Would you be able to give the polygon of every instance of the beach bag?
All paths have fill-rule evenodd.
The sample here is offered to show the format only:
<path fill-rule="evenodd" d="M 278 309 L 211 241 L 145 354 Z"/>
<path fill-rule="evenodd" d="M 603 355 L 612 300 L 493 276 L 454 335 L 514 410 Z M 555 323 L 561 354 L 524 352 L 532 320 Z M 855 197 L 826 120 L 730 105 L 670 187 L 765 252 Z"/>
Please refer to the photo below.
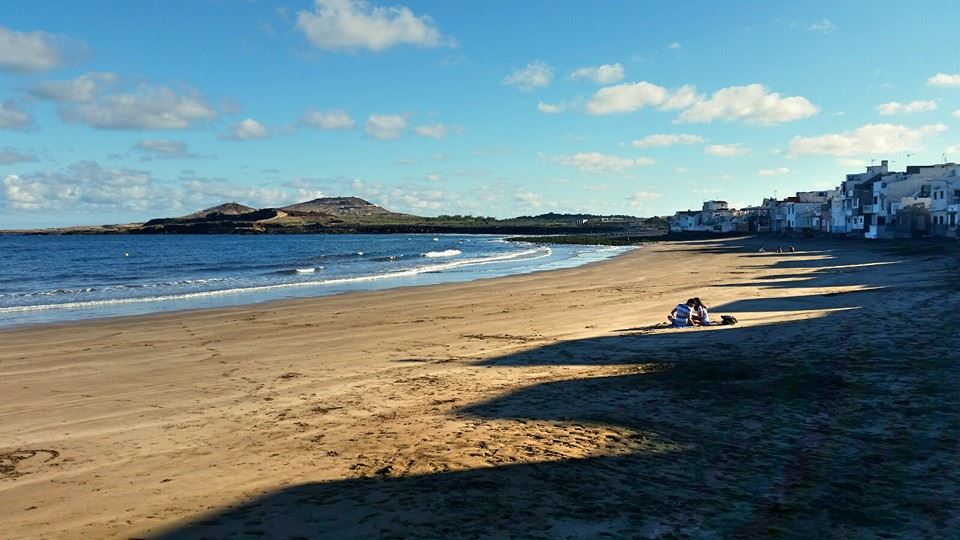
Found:
<path fill-rule="evenodd" d="M 738 323 L 737 319 L 735 317 L 728 315 L 722 315 L 721 318 L 721 325 L 734 325 Z"/>

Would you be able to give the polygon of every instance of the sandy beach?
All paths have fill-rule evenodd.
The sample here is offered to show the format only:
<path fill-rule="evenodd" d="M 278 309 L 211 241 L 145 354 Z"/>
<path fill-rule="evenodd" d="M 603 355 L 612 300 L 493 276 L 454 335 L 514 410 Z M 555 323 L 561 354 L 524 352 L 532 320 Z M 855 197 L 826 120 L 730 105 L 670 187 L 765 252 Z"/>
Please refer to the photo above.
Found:
<path fill-rule="evenodd" d="M 902 245 L 798 240 L 796 253 L 774 253 L 775 240 L 742 239 L 654 243 L 614 259 L 578 268 L 472 282 L 360 293 L 242 307 L 14 329 L 0 332 L 0 538 L 125 538 L 598 537 L 793 537 L 800 538 L 949 537 L 960 531 L 960 289 L 956 243 L 907 248 Z M 674 330 L 658 326 L 674 304 L 697 294 L 715 315 L 733 314 L 741 321 L 737 326 Z"/>

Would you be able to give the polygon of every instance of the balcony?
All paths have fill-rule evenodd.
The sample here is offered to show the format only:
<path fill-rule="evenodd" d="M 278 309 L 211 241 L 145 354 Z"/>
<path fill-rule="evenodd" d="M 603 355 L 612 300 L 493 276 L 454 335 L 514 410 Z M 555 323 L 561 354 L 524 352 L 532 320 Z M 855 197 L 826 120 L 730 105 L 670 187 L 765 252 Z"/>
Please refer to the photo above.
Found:
<path fill-rule="evenodd" d="M 879 213 L 882 209 L 882 205 L 878 204 L 866 204 L 861 206 L 863 214 L 875 214 Z"/>

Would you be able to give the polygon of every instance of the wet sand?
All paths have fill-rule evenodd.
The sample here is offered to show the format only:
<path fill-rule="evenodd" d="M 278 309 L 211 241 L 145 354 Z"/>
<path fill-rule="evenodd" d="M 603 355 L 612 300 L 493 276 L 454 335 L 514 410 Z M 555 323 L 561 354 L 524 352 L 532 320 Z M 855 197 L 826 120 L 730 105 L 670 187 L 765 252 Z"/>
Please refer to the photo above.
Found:
<path fill-rule="evenodd" d="M 808 240 L 795 242 L 798 252 L 777 254 L 773 240 L 730 240 L 660 243 L 587 267 L 479 281 L 209 310 L 0 331 L 0 520 L 3 538 L 200 537 L 338 538 L 379 537 L 757 537 L 947 537 L 960 529 L 960 351 L 958 261 L 956 244 L 917 248 Z M 676 303 L 696 294 L 705 300 L 714 315 L 734 314 L 738 326 L 672 330 L 658 325 Z"/>

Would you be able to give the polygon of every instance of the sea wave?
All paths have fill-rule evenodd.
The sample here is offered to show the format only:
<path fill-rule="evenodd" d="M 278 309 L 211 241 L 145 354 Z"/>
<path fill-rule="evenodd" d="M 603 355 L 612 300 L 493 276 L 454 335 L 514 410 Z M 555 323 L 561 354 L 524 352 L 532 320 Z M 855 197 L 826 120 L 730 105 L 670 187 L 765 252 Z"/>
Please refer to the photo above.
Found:
<path fill-rule="evenodd" d="M 423 257 L 430 258 L 437 258 L 452 257 L 457 256 L 462 254 L 462 251 L 455 249 L 448 249 L 441 251 L 430 251 L 422 254 Z"/>
<path fill-rule="evenodd" d="M 391 272 L 334 278 L 301 281 L 292 283 L 282 283 L 182 293 L 137 297 L 116 298 L 18 306 L 0 307 L 0 314 L 61 309 L 78 309 L 117 305 L 189 300 L 202 298 L 294 288 L 317 286 L 328 286 L 412 277 L 420 274 L 440 272 L 463 267 L 497 263 L 520 259 L 532 260 L 551 256 L 552 250 L 548 247 L 544 246 L 536 248 L 512 253 L 467 259 L 423 266 Z"/>
<path fill-rule="evenodd" d="M 154 283 L 129 284 L 68 288 L 38 291 L 0 294 L 0 298 L 21 298 L 48 297 L 57 297 L 70 295 L 94 293 L 102 293 L 132 290 L 132 291 L 170 287 L 203 285 L 228 281 L 226 278 L 198 278 Z"/>

